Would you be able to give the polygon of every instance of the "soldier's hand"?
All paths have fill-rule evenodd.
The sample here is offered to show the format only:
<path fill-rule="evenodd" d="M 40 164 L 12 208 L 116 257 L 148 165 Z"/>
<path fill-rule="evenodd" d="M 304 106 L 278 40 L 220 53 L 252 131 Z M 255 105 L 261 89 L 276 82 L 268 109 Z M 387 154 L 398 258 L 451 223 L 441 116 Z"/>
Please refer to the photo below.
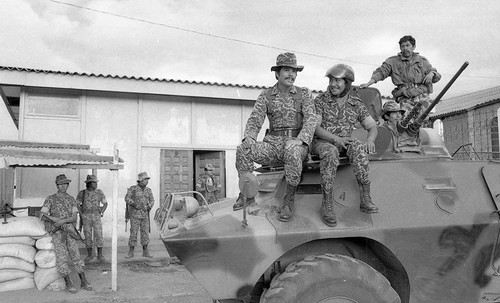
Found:
<path fill-rule="evenodd" d="M 433 77 L 434 79 L 434 72 L 429 72 L 423 80 L 423 84 L 431 84 L 432 82 Z"/>
<path fill-rule="evenodd" d="M 351 144 L 354 140 L 353 138 L 349 137 L 336 137 L 333 143 L 335 143 L 341 146 L 342 148 L 347 149 L 347 145 Z"/>
<path fill-rule="evenodd" d="M 57 228 L 64 224 L 64 223 L 63 219 L 59 219 L 61 220 L 56 220 L 58 221 L 54 222 L 54 226 Z"/>
<path fill-rule="evenodd" d="M 242 143 L 242 147 L 245 148 L 250 148 L 252 144 L 253 144 L 257 141 L 256 140 L 250 137 L 245 137 Z"/>
<path fill-rule="evenodd" d="M 285 147 L 286 149 L 290 148 L 294 146 L 301 146 L 303 143 L 303 141 L 296 139 L 292 139 L 287 141 Z"/>
<path fill-rule="evenodd" d="M 369 139 L 366 143 L 366 151 L 370 154 L 372 154 L 376 152 L 375 143 L 370 140 Z"/>

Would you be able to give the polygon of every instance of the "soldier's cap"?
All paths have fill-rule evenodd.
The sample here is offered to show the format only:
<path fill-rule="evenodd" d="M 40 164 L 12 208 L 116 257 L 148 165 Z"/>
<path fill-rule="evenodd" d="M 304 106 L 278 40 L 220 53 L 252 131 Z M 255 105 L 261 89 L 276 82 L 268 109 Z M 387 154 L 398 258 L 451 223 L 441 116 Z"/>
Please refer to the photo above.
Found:
<path fill-rule="evenodd" d="M 383 116 L 392 112 L 401 112 L 402 116 L 405 112 L 405 110 L 400 108 L 400 106 L 397 102 L 390 100 L 391 101 L 387 101 L 383 106 L 382 111 L 382 117 L 385 117 Z"/>
<path fill-rule="evenodd" d="M 138 176 L 137 181 L 139 182 L 143 180 L 147 180 L 151 178 L 147 175 L 147 172 L 142 172 L 138 174 Z"/>
<path fill-rule="evenodd" d="M 297 60 L 295 54 L 290 52 L 286 52 L 278 55 L 276 61 L 276 65 L 271 67 L 271 71 L 276 71 L 278 68 L 283 67 L 290 67 L 294 68 L 299 72 L 303 70 L 304 66 L 300 65 L 297 65 Z"/>
<path fill-rule="evenodd" d="M 96 176 L 94 175 L 87 175 L 86 180 L 83 182 L 87 183 L 92 182 L 97 182 L 95 183 L 99 182 Z"/>
<path fill-rule="evenodd" d="M 204 167 L 205 170 L 214 170 L 214 168 L 212 164 L 206 164 Z"/>
<path fill-rule="evenodd" d="M 67 178 L 65 174 L 61 174 L 57 176 L 55 181 L 56 185 L 67 184 L 68 184 L 72 181 L 71 180 Z"/>

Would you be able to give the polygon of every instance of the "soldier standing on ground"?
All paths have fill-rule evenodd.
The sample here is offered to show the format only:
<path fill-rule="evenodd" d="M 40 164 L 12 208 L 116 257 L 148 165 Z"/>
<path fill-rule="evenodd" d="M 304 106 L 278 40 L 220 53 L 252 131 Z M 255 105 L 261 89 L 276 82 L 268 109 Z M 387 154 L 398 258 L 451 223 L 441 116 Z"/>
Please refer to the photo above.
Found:
<path fill-rule="evenodd" d="M 200 175 L 197 181 L 196 186 L 196 190 L 202 194 L 205 198 L 208 204 L 211 204 L 218 201 L 217 194 L 220 190 L 221 185 L 219 183 L 218 179 L 214 175 L 214 168 L 212 164 L 206 164 L 204 167 L 204 174 Z"/>
<path fill-rule="evenodd" d="M 293 86 L 298 73 L 303 70 L 303 66 L 297 64 L 296 55 L 288 52 L 278 55 L 275 66 L 270 67 L 278 81 L 274 86 L 262 92 L 258 97 L 252 112 L 247 122 L 242 143 L 237 147 L 236 160 L 236 166 L 239 176 L 253 170 L 254 162 L 267 165 L 284 165 L 285 178 L 287 185 L 286 192 L 280 210 L 279 220 L 287 222 L 292 219 L 294 208 L 294 197 L 301 177 L 303 161 L 307 156 L 317 122 L 310 89 Z M 269 130 L 262 142 L 255 141 L 267 115 L 269 122 Z M 243 208 L 243 196 L 241 192 L 236 202 L 233 206 L 234 211 Z"/>
<path fill-rule="evenodd" d="M 137 244 L 137 234 L 140 229 L 141 242 L 143 249 L 143 257 L 152 258 L 148 250 L 150 227 L 150 222 L 149 213 L 155 203 L 151 189 L 147 187 L 150 177 L 148 177 L 147 172 L 142 172 L 138 174 L 137 184 L 128 188 L 125 198 L 129 211 L 130 219 L 130 225 L 129 251 L 126 258 L 130 258 L 134 257 L 134 248 Z"/>
<path fill-rule="evenodd" d="M 325 76 L 329 78 L 329 85 L 326 90 L 315 98 L 316 112 L 319 120 L 312 146 L 312 152 L 320 157 L 321 188 L 323 196 L 321 210 L 322 221 L 329 226 L 336 226 L 337 222 L 333 208 L 333 188 L 339 161 L 340 151 L 345 150 L 349 158 L 360 189 L 360 211 L 367 213 L 378 213 L 378 208 L 371 202 L 370 189 L 370 182 L 368 172 L 368 152 L 375 152 L 375 146 L 374 142 L 378 133 L 375 120 L 370 115 L 367 108 L 359 98 L 350 95 L 349 91 L 354 80 L 354 70 L 349 66 L 342 63 L 329 68 Z M 366 144 L 352 137 L 354 126 L 358 121 L 368 131 L 368 135 Z"/>
<path fill-rule="evenodd" d="M 84 263 L 81 259 L 77 242 L 69 233 L 77 233 L 76 229 L 73 224 L 77 219 L 77 215 L 78 211 L 76 202 L 74 198 L 66 193 L 68 186 L 71 181 L 63 174 L 57 176 L 55 181 L 58 192 L 46 198 L 40 212 L 47 216 L 50 220 L 54 221 L 54 227 L 50 230 L 56 256 L 56 266 L 59 272 L 64 279 L 66 284 L 66 290 L 71 293 L 76 293 L 77 291 L 72 282 L 69 276 L 71 272 L 69 264 L 71 261 L 80 278 L 81 282 L 81 288 L 91 292 L 92 288 L 85 277 L 84 268 Z"/>
<path fill-rule="evenodd" d="M 400 104 L 401 108 L 407 111 L 419 103 L 422 105 L 422 110 L 428 107 L 430 103 L 429 94 L 433 92 L 433 84 L 440 80 L 441 76 L 426 58 L 414 52 L 416 45 L 416 40 L 411 36 L 404 36 L 399 40 L 399 44 L 401 52 L 394 56 L 390 57 L 378 68 L 373 73 L 369 82 L 360 85 L 361 89 L 369 86 L 390 76 L 394 85 L 396 86 L 392 93 L 396 102 Z"/>
<path fill-rule="evenodd" d="M 101 218 L 108 205 L 105 195 L 100 189 L 97 189 L 97 177 L 94 175 L 87 175 L 85 182 L 87 188 L 79 192 L 76 199 L 83 222 L 83 229 L 85 237 L 85 243 L 88 254 L 84 261 L 87 262 L 91 261 L 93 257 L 93 245 L 96 244 L 98 253 L 97 258 L 100 262 L 106 261 L 102 254 L 103 240 L 103 234 Z"/>

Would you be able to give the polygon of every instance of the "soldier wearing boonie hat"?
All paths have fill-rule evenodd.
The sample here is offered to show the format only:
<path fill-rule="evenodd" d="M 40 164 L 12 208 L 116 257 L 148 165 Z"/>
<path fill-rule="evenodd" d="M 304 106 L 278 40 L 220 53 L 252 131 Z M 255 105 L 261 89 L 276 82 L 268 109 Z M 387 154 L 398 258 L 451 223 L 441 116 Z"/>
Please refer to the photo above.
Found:
<path fill-rule="evenodd" d="M 85 237 L 85 243 L 88 254 L 84 261 L 87 262 L 91 261 L 93 257 L 93 246 L 96 245 L 98 254 L 97 257 L 98 261 L 102 262 L 106 261 L 102 253 L 103 243 L 103 234 L 101 218 L 108 205 L 105 195 L 101 190 L 97 188 L 98 178 L 94 175 L 87 175 L 85 182 L 86 185 L 86 189 L 80 191 L 76 198 L 79 208 L 83 225 L 83 229 Z"/>
<path fill-rule="evenodd" d="M 137 184 L 128 188 L 125 199 L 130 218 L 131 225 L 130 226 L 129 251 L 126 258 L 130 258 L 134 257 L 134 248 L 137 244 L 137 235 L 140 229 L 141 243 L 143 247 L 143 254 L 142 256 L 150 258 L 152 257 L 149 252 L 148 248 L 150 228 L 150 216 L 149 214 L 155 202 L 151 189 L 147 185 L 150 178 L 146 172 L 142 172 L 138 174 L 137 180 Z"/>
<path fill-rule="evenodd" d="M 253 172 L 254 162 L 265 165 L 284 166 L 285 179 L 287 183 L 286 192 L 280 210 L 279 221 L 290 221 L 293 215 L 295 193 L 301 177 L 303 161 L 307 155 L 317 123 L 312 95 L 309 89 L 299 87 L 294 85 L 297 73 L 303 70 L 304 66 L 298 65 L 295 54 L 288 52 L 277 55 L 276 64 L 271 67 L 278 82 L 272 87 L 265 90 L 259 95 L 246 125 L 243 142 L 237 147 L 236 160 L 236 166 L 239 176 Z M 256 139 L 267 115 L 269 122 L 269 129 L 263 141 L 258 143 Z M 244 198 L 241 192 L 236 202 L 233 206 L 233 211 L 243 208 Z M 251 196 L 247 203 L 252 204 L 254 200 Z"/>
<path fill-rule="evenodd" d="M 77 219 L 77 212 L 78 214 L 77 204 L 74 198 L 66 192 L 69 184 L 71 180 L 67 178 L 65 174 L 61 174 L 56 177 L 55 181 L 58 191 L 56 194 L 51 195 L 46 198 L 40 212 L 48 217 L 51 221 L 56 222 L 64 221 L 61 227 L 49 230 L 52 237 L 52 241 L 56 257 L 56 266 L 59 273 L 65 280 L 66 290 L 71 293 L 76 293 L 77 291 L 70 278 L 71 271 L 70 262 L 72 262 L 74 267 L 80 278 L 81 284 L 81 288 L 91 292 L 92 288 L 86 278 L 84 271 L 84 262 L 80 259 L 80 255 L 77 240 L 68 234 L 71 233 L 77 233 L 74 223 Z"/>
<path fill-rule="evenodd" d="M 212 164 L 209 163 L 204 166 L 204 174 L 201 174 L 198 179 L 196 185 L 196 191 L 200 192 L 204 197 L 208 204 L 211 204 L 218 201 L 217 192 L 220 191 L 221 186 L 218 179 L 214 174 L 214 168 Z"/>

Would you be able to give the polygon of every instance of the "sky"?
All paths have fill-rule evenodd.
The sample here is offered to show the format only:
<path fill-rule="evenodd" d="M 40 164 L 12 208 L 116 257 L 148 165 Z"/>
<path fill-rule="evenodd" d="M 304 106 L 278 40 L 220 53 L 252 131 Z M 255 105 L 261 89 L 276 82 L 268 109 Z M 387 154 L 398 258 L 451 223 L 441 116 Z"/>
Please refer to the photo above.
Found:
<path fill-rule="evenodd" d="M 412 35 L 417 41 L 415 51 L 426 57 L 442 75 L 442 80 L 434 86 L 434 97 L 441 91 L 466 60 L 470 65 L 444 95 L 443 99 L 500 86 L 500 2 L 492 0 L 423 0 L 417 1 L 395 0 L 353 0 L 349 1 L 327 0 L 251 0 L 2 0 L 2 17 L 0 21 L 0 65 L 5 66 L 62 71 L 182 80 L 270 86 L 277 82 L 269 68 L 276 63 L 277 54 L 287 51 L 295 52 L 300 65 L 305 66 L 294 84 L 316 90 L 323 90 L 327 87 L 326 69 L 340 62 L 352 66 L 356 74 L 354 85 L 368 82 L 373 71 L 387 58 L 399 52 L 398 40 L 405 35 Z M 373 85 L 388 97 L 394 86 L 389 78 Z"/>

